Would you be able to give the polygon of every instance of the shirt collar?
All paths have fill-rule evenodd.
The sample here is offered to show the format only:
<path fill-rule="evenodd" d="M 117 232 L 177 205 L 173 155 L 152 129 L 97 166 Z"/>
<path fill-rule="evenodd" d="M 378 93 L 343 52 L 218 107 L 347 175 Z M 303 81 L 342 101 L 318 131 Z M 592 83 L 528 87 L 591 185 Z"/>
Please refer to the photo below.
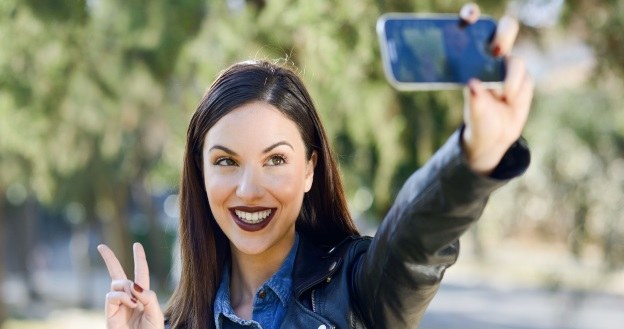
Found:
<path fill-rule="evenodd" d="M 295 240 L 292 248 L 277 272 L 273 275 L 262 285 L 260 289 L 271 289 L 278 297 L 283 307 L 287 307 L 289 301 L 293 291 L 292 282 L 292 273 L 299 243 L 299 235 L 295 232 Z M 222 279 L 215 297 L 214 310 L 215 323 L 220 323 L 219 317 L 222 315 L 232 319 L 236 316 L 230 302 L 230 265 L 225 265 L 223 272 Z"/>

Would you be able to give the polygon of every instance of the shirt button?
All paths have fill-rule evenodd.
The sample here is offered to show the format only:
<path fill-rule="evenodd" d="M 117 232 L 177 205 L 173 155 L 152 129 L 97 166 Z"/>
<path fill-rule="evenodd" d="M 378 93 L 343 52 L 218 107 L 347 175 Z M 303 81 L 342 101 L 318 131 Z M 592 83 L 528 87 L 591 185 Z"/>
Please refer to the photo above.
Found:
<path fill-rule="evenodd" d="M 321 325 L 317 328 L 320 329 L 327 329 L 327 327 L 323 324 L 324 325 Z"/>
<path fill-rule="evenodd" d="M 262 299 L 264 299 L 266 296 L 266 291 L 264 290 L 260 290 L 258 294 L 258 297 Z"/>

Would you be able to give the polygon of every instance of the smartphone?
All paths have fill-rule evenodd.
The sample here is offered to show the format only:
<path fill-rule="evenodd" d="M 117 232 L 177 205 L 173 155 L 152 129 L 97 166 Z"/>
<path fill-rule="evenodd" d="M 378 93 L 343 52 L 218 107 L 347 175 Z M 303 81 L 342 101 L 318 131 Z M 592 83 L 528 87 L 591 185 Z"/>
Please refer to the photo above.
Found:
<path fill-rule="evenodd" d="M 500 86 L 505 77 L 505 59 L 492 56 L 490 49 L 490 44 L 496 31 L 496 22 L 490 17 L 482 17 L 474 24 L 466 24 L 456 15 L 428 14 L 409 14 L 389 13 L 381 16 L 376 23 L 385 74 L 389 82 L 398 90 L 429 90 L 463 88 L 471 78 L 477 78 L 490 88 Z"/>

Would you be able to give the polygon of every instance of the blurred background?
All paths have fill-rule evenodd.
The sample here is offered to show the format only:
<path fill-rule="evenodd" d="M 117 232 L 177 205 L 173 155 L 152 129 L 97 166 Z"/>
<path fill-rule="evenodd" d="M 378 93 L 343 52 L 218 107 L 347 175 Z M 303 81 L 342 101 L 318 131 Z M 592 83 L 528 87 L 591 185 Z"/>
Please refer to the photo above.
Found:
<path fill-rule="evenodd" d="M 0 5 L 0 187 L 0 328 L 104 328 L 103 303 L 110 281 L 95 247 L 102 242 L 112 246 L 128 272 L 132 274 L 131 243 L 139 240 L 146 248 L 154 287 L 164 305 L 176 279 L 174 248 L 178 216 L 177 189 L 187 123 L 199 100 L 220 70 L 241 59 L 268 59 L 292 63 L 298 67 L 320 111 L 339 157 L 351 208 L 363 233 L 372 234 L 406 177 L 426 161 L 460 124 L 463 101 L 461 91 L 407 93 L 394 91 L 384 79 L 375 27 L 376 17 L 385 12 L 457 12 L 466 1 L 383 0 L 1 0 Z M 481 221 L 463 239 L 461 260 L 448 271 L 443 285 L 420 327 L 424 329 L 475 328 L 620 328 L 624 320 L 624 67 L 624 1 L 479 0 L 483 12 L 495 17 L 510 13 L 523 24 L 513 53 L 524 57 L 537 84 L 534 106 L 525 134 L 532 148 L 533 162 L 527 173 L 493 195 Z"/>

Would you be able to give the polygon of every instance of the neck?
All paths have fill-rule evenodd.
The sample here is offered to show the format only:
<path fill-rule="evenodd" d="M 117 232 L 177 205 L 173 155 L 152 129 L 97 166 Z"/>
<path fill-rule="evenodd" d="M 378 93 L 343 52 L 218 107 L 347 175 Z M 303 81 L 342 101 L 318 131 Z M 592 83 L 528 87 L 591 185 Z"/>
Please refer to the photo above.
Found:
<path fill-rule="evenodd" d="M 230 278 L 230 291 L 231 305 L 239 316 L 245 319 L 251 319 L 251 314 L 255 294 L 258 290 L 271 276 L 277 272 L 289 253 L 294 244 L 295 238 L 294 234 L 284 239 L 279 244 L 260 254 L 253 255 L 242 253 L 233 246 L 232 251 L 232 262 Z"/>

